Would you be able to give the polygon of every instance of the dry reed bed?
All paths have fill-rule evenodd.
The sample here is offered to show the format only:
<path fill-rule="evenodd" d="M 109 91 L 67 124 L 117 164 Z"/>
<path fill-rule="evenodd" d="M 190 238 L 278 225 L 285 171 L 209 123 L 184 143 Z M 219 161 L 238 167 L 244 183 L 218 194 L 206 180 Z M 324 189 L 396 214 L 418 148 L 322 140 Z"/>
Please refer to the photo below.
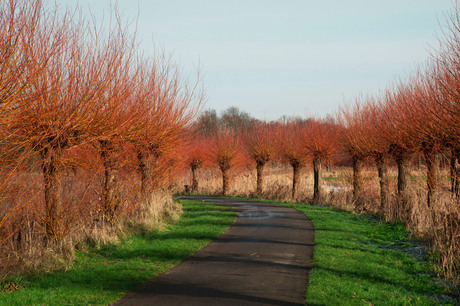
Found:
<path fill-rule="evenodd" d="M 46 217 L 46 211 L 43 193 L 43 178 L 39 172 L 22 173 L 14 178 L 9 180 L 3 189 L 7 191 L 8 197 L 3 199 L 0 206 L 0 220 L 5 220 L 0 229 L 0 237 L 4 239 L 0 249 L 0 276 L 20 273 L 50 271 L 68 266 L 73 260 L 75 248 L 84 249 L 88 246 L 95 246 L 116 242 L 128 232 L 141 228 L 150 229 L 160 227 L 164 221 L 170 219 L 177 219 L 181 212 L 180 205 L 172 199 L 171 193 L 160 188 L 151 193 L 147 198 L 139 197 L 139 182 L 138 173 L 127 171 L 120 173 L 120 181 L 117 192 L 120 198 L 120 205 L 117 211 L 116 222 L 109 223 L 102 221 L 103 174 L 94 171 L 82 170 L 65 172 L 62 176 L 62 210 L 58 213 L 60 229 L 63 239 L 57 242 L 45 239 L 44 221 Z"/>

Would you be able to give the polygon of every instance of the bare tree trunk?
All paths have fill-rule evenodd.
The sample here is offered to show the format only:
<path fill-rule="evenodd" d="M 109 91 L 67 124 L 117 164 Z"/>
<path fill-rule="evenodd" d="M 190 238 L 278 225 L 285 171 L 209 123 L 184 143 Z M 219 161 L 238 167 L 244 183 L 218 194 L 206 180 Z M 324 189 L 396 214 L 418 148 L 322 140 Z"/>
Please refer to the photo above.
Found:
<path fill-rule="evenodd" d="M 321 159 L 316 157 L 313 161 L 314 181 L 314 189 L 313 202 L 315 203 L 319 203 L 321 199 Z"/>
<path fill-rule="evenodd" d="M 226 169 L 221 169 L 222 171 L 222 195 L 226 196 L 228 192 L 229 182 L 229 176 L 228 169 L 224 168 Z"/>
<path fill-rule="evenodd" d="M 61 226 L 62 204 L 62 186 L 60 178 L 59 159 L 62 154 L 60 148 L 49 148 L 45 147 L 40 151 L 40 155 L 42 163 L 42 170 L 44 182 L 45 219 L 45 232 L 47 240 L 61 241 L 63 235 Z"/>
<path fill-rule="evenodd" d="M 398 183 L 397 181 L 399 203 L 397 209 L 397 216 L 402 222 L 406 222 L 411 208 L 410 209 L 409 204 L 410 206 L 409 193 L 410 167 L 409 156 L 403 153 L 396 155 L 395 159 L 397 164 L 398 170 Z"/>
<path fill-rule="evenodd" d="M 388 166 L 388 162 L 386 158 L 383 154 L 379 154 L 376 158 L 376 161 L 378 172 L 380 187 L 380 210 L 384 215 L 389 203 L 390 190 L 389 189 Z"/>
<path fill-rule="evenodd" d="M 301 164 L 298 162 L 292 162 L 291 165 L 293 169 L 293 173 L 292 192 L 292 198 L 294 201 L 297 196 L 298 188 L 300 180 L 300 174 Z"/>
<path fill-rule="evenodd" d="M 194 166 L 191 167 L 192 175 L 192 180 L 191 191 L 192 193 L 196 193 L 198 189 L 198 180 L 197 175 L 198 167 Z"/>
<path fill-rule="evenodd" d="M 409 164 L 407 158 L 403 157 L 400 157 L 396 159 L 396 160 L 398 168 L 398 180 L 397 184 L 398 188 L 398 194 L 403 194 L 407 191 L 409 179 Z"/>
<path fill-rule="evenodd" d="M 263 171 L 265 166 L 265 162 L 259 161 L 257 161 L 256 169 L 257 173 L 257 195 L 260 196 L 262 195 L 264 182 Z"/>
<path fill-rule="evenodd" d="M 117 179 L 119 174 L 118 163 L 118 153 L 110 141 L 103 141 L 99 141 L 101 147 L 100 154 L 103 162 L 104 168 L 104 183 L 103 206 L 103 220 L 107 222 L 112 222 L 119 207 L 120 201 L 117 189 Z"/>
<path fill-rule="evenodd" d="M 228 192 L 229 182 L 230 184 L 230 179 L 228 171 L 231 169 L 230 161 L 226 158 L 219 161 L 219 168 L 221 169 L 222 175 L 222 195 L 226 196 Z"/>
<path fill-rule="evenodd" d="M 428 192 L 427 197 L 427 203 L 428 207 L 431 207 L 437 197 L 438 193 L 439 185 L 439 167 L 440 159 L 439 155 L 435 150 L 432 145 L 423 145 L 423 152 L 427 168 L 427 188 Z"/>
<path fill-rule="evenodd" d="M 355 156 L 354 155 L 352 159 L 353 175 L 353 201 L 355 204 L 355 209 L 356 207 L 359 211 L 360 210 L 364 209 L 361 194 L 362 196 L 362 186 L 363 182 L 362 173 L 362 159 L 359 158 Z"/>

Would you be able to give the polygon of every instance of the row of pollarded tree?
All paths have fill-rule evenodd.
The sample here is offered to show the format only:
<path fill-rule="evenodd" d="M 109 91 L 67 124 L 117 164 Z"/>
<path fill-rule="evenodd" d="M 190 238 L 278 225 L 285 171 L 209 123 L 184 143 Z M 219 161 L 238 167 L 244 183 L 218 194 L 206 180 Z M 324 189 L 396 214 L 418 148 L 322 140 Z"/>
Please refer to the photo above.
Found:
<path fill-rule="evenodd" d="M 134 34 L 121 20 L 117 14 L 112 14 L 114 22 L 103 29 L 79 16 L 77 11 L 47 10 L 42 0 L 8 0 L 0 2 L 0 155 L 1 177 L 0 188 L 0 246 L 4 247 L 14 240 L 23 240 L 19 234 L 22 225 L 27 224 L 22 216 L 36 213 L 34 220 L 45 241 L 61 241 L 70 231 L 70 215 L 82 214 L 69 209 L 70 200 L 77 201 L 81 207 L 89 207 L 88 198 L 70 199 L 69 194 L 75 194 L 75 187 L 80 185 L 81 195 L 93 194 L 94 210 L 86 213 L 93 218 L 82 223 L 96 219 L 109 223 L 116 223 L 124 205 L 137 205 L 143 202 L 161 178 L 170 172 L 158 164 L 159 159 L 168 160 L 180 142 L 187 136 L 188 126 L 196 113 L 202 98 L 196 82 L 189 84 L 182 76 L 176 64 L 165 53 L 152 57 L 147 57 L 138 51 L 138 43 Z M 136 193 L 129 200 L 120 187 L 120 176 L 131 172 L 133 188 L 124 188 L 126 193 Z M 97 172 L 88 184 L 81 181 L 82 171 L 86 173 Z M 70 188 L 69 178 L 72 173 L 79 173 L 80 181 L 74 181 Z M 27 191 L 23 190 L 26 185 L 31 186 Z"/>
<path fill-rule="evenodd" d="M 460 198 L 460 168 L 459 164 L 460 152 L 460 98 L 459 94 L 460 82 L 460 59 L 459 55 L 460 45 L 460 13 L 457 6 L 447 21 L 449 26 L 440 40 L 440 48 L 425 65 L 407 80 L 401 81 L 378 96 L 359 97 L 354 105 L 341 109 L 340 120 L 345 129 L 344 145 L 348 153 L 355 160 L 356 168 L 354 172 L 359 176 L 361 162 L 367 158 L 372 158 L 377 165 L 381 184 L 381 208 L 385 207 L 389 199 L 387 166 L 389 159 L 394 159 L 398 167 L 398 195 L 401 199 L 401 206 L 407 201 L 409 182 L 409 163 L 416 153 L 423 155 L 426 167 L 427 195 L 427 207 L 433 206 L 437 201 L 441 179 L 439 171 L 441 154 L 450 156 L 450 175 L 452 196 L 459 204 Z M 355 187 L 357 195 L 361 192 L 361 185 Z"/>
<path fill-rule="evenodd" d="M 409 78 L 398 82 L 378 96 L 359 97 L 355 104 L 342 109 L 339 117 L 344 129 L 344 137 L 343 144 L 347 152 L 353 159 L 354 176 L 361 177 L 361 164 L 367 159 L 373 160 L 377 166 L 380 184 L 380 211 L 384 212 L 387 218 L 393 220 L 399 219 L 408 224 L 414 223 L 414 205 L 422 206 L 414 202 L 415 198 L 411 186 L 411 162 L 417 154 L 422 156 L 426 167 L 426 192 L 423 206 L 427 208 L 417 215 L 425 215 L 428 225 L 425 234 L 432 239 L 439 260 L 448 275 L 458 275 L 460 270 L 460 142 L 460 26 L 460 12 L 457 6 L 448 17 L 448 26 L 440 40 L 440 49 L 432 53 L 432 57 Z M 391 196 L 389 187 L 388 164 L 392 159 L 396 162 L 398 171 L 396 201 L 391 202 Z M 450 196 L 446 197 L 441 188 L 446 177 L 441 175 L 440 166 L 441 156 L 450 158 Z M 363 194 L 361 180 L 355 179 L 354 196 L 359 206 Z"/>
<path fill-rule="evenodd" d="M 332 120 L 309 119 L 305 121 L 290 121 L 265 123 L 261 122 L 254 123 L 251 128 L 239 130 L 229 129 L 217 129 L 212 133 L 196 137 L 189 145 L 187 152 L 187 162 L 192 172 L 192 192 L 196 191 L 198 187 L 197 169 L 207 166 L 216 166 L 220 169 L 222 176 L 222 194 L 227 195 L 230 181 L 229 170 L 236 168 L 245 168 L 255 166 L 257 175 L 256 195 L 262 196 L 264 189 L 264 172 L 266 165 L 270 162 L 280 162 L 289 164 L 292 168 L 293 173 L 292 186 L 292 199 L 296 198 L 300 180 L 300 172 L 308 163 L 312 164 L 314 172 L 314 189 L 313 202 L 319 202 L 321 198 L 321 164 L 327 162 L 335 156 L 339 148 L 340 127 Z"/>

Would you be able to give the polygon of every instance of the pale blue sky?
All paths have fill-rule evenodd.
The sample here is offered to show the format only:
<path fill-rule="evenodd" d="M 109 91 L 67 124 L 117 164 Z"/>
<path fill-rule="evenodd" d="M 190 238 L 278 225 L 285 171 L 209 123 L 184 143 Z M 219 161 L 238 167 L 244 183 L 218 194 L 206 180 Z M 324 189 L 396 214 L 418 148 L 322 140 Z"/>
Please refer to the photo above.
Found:
<path fill-rule="evenodd" d="M 430 46 L 437 46 L 436 33 L 440 32 L 439 22 L 444 23 L 443 13 L 452 8 L 451 0 L 275 0 L 117 0 L 119 10 L 126 19 L 138 19 L 138 37 L 147 53 L 153 53 L 153 44 L 164 47 L 167 52 L 173 52 L 175 58 L 187 72 L 199 63 L 207 97 L 206 107 L 221 111 L 231 106 L 236 106 L 261 119 L 276 119 L 283 115 L 320 115 L 333 114 L 344 101 L 352 99 L 361 93 L 376 93 L 399 76 L 407 75 L 421 62 L 428 58 Z M 58 4 L 74 6 L 77 2 L 86 10 L 89 6 L 97 18 L 101 18 L 100 12 L 110 7 L 111 0 L 55 0 Z"/>

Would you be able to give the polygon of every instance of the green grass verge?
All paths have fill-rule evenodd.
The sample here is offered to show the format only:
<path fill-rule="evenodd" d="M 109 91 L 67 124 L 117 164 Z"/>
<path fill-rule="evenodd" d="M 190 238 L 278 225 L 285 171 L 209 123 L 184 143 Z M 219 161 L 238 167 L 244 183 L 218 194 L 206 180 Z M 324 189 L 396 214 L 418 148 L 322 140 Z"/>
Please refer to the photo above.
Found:
<path fill-rule="evenodd" d="M 313 221 L 315 228 L 314 268 L 310 280 L 307 296 L 308 303 L 315 304 L 362 304 L 387 305 L 420 304 L 430 305 L 439 303 L 434 295 L 444 293 L 444 288 L 436 284 L 431 264 L 423 262 L 403 251 L 412 247 L 411 243 L 407 241 L 406 232 L 402 225 L 395 226 L 370 220 L 366 217 L 336 211 L 330 208 L 306 206 L 298 205 L 288 205 L 305 213 Z"/>
<path fill-rule="evenodd" d="M 77 253 L 77 260 L 69 270 L 42 275 L 18 277 L 11 279 L 21 289 L 10 293 L 0 293 L 0 305 L 61 305 L 65 304 L 80 305 L 94 304 L 98 305 L 112 303 L 133 289 L 174 266 L 207 244 L 228 229 L 234 221 L 237 214 L 229 207 L 216 204 L 182 200 L 184 213 L 178 223 L 170 226 L 165 231 L 147 232 L 129 237 L 120 244 L 106 246 L 102 248 L 84 253 Z"/>
<path fill-rule="evenodd" d="M 448 297 L 449 293 L 447 288 L 437 283 L 432 264 L 411 254 L 410 250 L 414 250 L 414 243 L 408 239 L 408 233 L 402 224 L 392 225 L 385 222 L 380 222 L 375 219 L 346 212 L 341 212 L 329 207 L 323 207 L 299 204 L 268 201 L 296 209 L 307 215 L 313 221 L 315 232 L 314 267 L 310 277 L 306 300 L 308 305 L 451 305 L 455 304 L 453 297 Z M 442 299 L 438 298 L 444 295 Z"/>

